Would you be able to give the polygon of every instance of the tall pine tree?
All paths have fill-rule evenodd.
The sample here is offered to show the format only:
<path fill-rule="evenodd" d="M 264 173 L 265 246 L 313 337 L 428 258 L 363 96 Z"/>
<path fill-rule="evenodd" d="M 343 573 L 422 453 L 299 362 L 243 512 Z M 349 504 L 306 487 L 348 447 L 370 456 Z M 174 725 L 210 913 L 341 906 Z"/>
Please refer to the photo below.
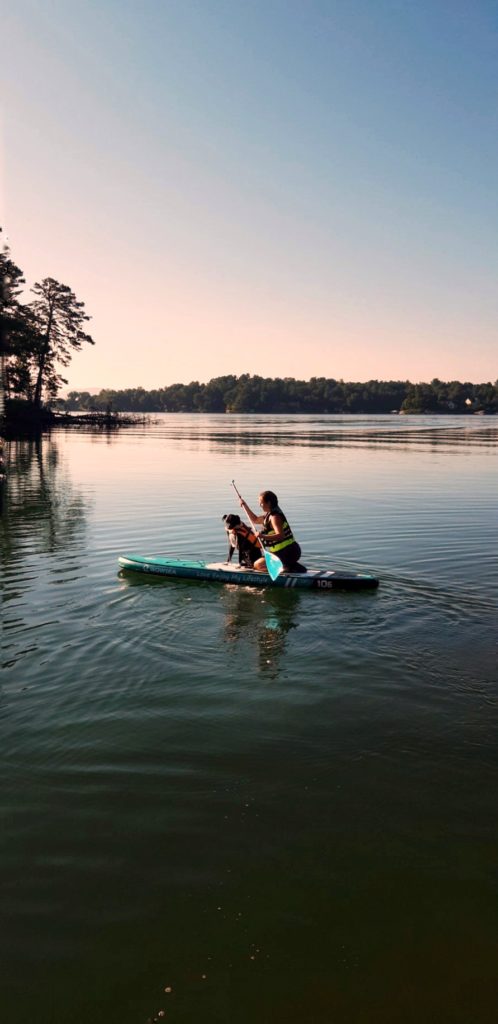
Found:
<path fill-rule="evenodd" d="M 57 372 L 56 364 L 68 365 L 72 357 L 72 350 L 80 350 L 84 343 L 94 344 L 93 339 L 83 329 L 84 324 L 91 318 L 84 312 L 84 303 L 77 300 L 75 295 L 69 287 L 58 282 L 52 278 L 46 278 L 32 288 L 35 298 L 30 305 L 36 325 L 38 336 L 38 342 L 34 353 L 35 377 L 33 400 L 35 408 L 40 408 L 43 388 L 53 397 L 64 380 Z"/>

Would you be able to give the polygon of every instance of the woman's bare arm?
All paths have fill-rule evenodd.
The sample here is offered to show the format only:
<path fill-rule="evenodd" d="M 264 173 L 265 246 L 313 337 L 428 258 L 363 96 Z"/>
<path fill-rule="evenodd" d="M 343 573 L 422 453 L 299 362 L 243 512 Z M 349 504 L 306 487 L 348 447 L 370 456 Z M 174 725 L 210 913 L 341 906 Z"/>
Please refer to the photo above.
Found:
<path fill-rule="evenodd" d="M 252 512 L 252 511 L 247 504 L 244 499 L 240 499 L 240 504 L 245 510 L 249 518 L 253 524 L 262 524 L 266 518 L 264 514 L 259 516 Z"/>

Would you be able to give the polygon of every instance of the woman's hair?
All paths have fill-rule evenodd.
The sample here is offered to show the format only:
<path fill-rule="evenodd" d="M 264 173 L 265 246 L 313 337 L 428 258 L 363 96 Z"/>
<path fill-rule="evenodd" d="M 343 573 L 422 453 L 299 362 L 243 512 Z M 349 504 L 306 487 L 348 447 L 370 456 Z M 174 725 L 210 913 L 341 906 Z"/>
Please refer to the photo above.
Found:
<path fill-rule="evenodd" d="M 273 508 L 278 506 L 278 499 L 275 493 L 269 490 L 266 490 L 261 493 L 260 497 L 265 503 L 269 504 Z"/>

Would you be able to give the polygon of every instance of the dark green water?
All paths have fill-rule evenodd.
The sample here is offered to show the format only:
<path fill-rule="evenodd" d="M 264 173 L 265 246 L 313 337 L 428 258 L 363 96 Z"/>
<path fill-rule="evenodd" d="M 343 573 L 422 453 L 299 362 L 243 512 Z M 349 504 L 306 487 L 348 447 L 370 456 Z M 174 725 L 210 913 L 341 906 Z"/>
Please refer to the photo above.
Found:
<path fill-rule="evenodd" d="M 132 428 L 113 436 L 60 431 L 37 445 L 12 442 L 3 512 L 4 681 L 1 708 L 3 767 L 1 857 L 4 1021 L 140 1024 L 164 1011 L 167 1024 L 233 1022 L 377 1024 L 482 1024 L 496 1021 L 498 996 L 497 839 L 497 675 L 496 668 L 498 433 L 494 418 L 164 417 L 147 428 Z M 223 559 L 226 551 L 220 515 L 238 510 L 229 485 L 233 477 L 254 508 L 260 488 L 276 489 L 310 566 L 364 568 L 381 576 L 379 591 L 354 594 L 247 590 L 118 576 L 117 555 L 131 550 Z"/>

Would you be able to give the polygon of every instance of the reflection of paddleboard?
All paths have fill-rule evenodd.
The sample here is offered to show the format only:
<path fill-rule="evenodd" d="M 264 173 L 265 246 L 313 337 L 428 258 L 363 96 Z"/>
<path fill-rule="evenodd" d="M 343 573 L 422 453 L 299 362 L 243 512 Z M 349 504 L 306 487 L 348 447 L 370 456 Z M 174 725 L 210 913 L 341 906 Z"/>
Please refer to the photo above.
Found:
<path fill-rule="evenodd" d="M 123 569 L 167 577 L 185 578 L 251 586 L 267 586 L 283 588 L 303 588 L 320 590 L 374 588 L 378 586 L 379 580 L 371 574 L 328 570 L 309 570 L 304 573 L 283 572 L 273 582 L 267 573 L 236 566 L 227 563 L 183 560 L 173 558 L 134 554 L 119 556 L 119 565 Z"/>

